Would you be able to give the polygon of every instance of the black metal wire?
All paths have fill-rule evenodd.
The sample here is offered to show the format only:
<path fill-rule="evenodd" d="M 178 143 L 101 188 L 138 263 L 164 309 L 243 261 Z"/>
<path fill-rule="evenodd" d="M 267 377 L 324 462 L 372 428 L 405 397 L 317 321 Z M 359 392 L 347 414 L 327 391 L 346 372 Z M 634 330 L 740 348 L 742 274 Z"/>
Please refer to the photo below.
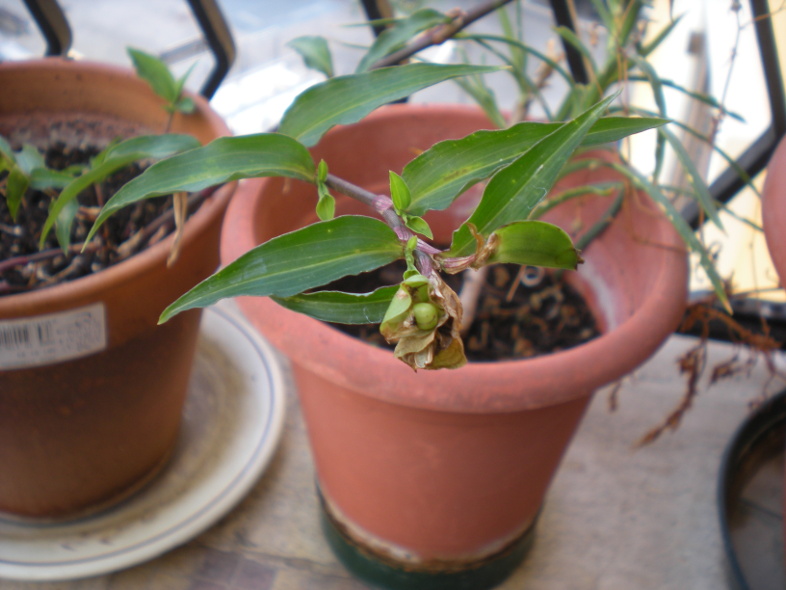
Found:
<path fill-rule="evenodd" d="M 200 91 L 203 96 L 210 99 L 226 76 L 236 58 L 236 48 L 230 30 L 218 5 L 214 0 L 188 0 L 189 5 L 205 37 L 206 41 L 214 56 L 215 65 L 211 73 Z"/>
<path fill-rule="evenodd" d="M 25 0 L 26 5 L 33 18 L 36 22 L 47 44 L 45 56 L 65 56 L 70 49 L 72 41 L 71 29 L 63 12 L 56 0 Z"/>
<path fill-rule="evenodd" d="M 378 1 L 376 0 L 360 0 L 369 21 L 376 21 L 385 17 Z M 385 29 L 384 25 L 378 24 L 373 24 L 372 29 L 376 37 Z"/>
<path fill-rule="evenodd" d="M 563 39 L 562 41 L 568 66 L 575 81 L 580 84 L 584 84 L 588 83 L 589 79 L 584 62 L 583 56 L 575 47 Z M 575 32 L 575 24 L 568 4 L 568 0 L 550 0 L 551 6 L 555 21 L 558 26 L 563 26 Z"/>
<path fill-rule="evenodd" d="M 737 164 L 751 179 L 765 168 L 780 139 L 786 135 L 786 98 L 770 11 L 767 0 L 751 0 L 750 4 L 756 32 L 760 58 L 766 83 L 772 124 L 736 160 Z M 746 184 L 736 169 L 730 166 L 723 171 L 709 188 L 712 197 L 722 203 L 728 203 Z M 704 222 L 699 206 L 692 201 L 682 214 L 695 230 Z"/>

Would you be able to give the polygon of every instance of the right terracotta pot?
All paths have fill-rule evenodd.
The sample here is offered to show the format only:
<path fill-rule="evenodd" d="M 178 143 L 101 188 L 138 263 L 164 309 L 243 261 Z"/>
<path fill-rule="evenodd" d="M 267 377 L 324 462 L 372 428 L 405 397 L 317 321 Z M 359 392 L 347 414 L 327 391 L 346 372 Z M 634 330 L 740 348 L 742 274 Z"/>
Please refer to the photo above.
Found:
<path fill-rule="evenodd" d="M 784 229 L 786 225 L 786 137 L 779 143 L 768 164 L 765 182 L 762 193 L 762 222 L 766 241 L 773 264 L 783 286 L 786 279 L 786 233 Z M 784 529 L 783 533 L 784 545 L 784 557 L 786 561 L 786 519 L 784 519 Z M 784 489 L 783 506 L 786 511 L 786 482 L 784 482 Z"/>
<path fill-rule="evenodd" d="M 653 354 L 681 320 L 687 298 L 687 258 L 681 242 L 668 221 L 643 194 L 622 209 L 617 221 L 583 253 L 586 262 L 567 278 L 588 301 L 604 334 L 577 348 L 528 360 L 471 364 L 457 370 L 415 372 L 387 351 L 364 343 L 314 319 L 288 311 L 267 298 L 239 298 L 238 303 L 249 320 L 291 360 L 315 463 L 328 537 L 344 562 L 360 575 L 388 588 L 485 588 L 500 582 L 523 556 L 548 487 L 594 390 L 625 375 Z M 492 127 L 478 109 L 458 106 L 392 105 L 378 111 L 360 123 L 332 130 L 314 151 L 315 160 L 326 159 L 332 173 L 377 193 L 386 192 L 389 170 L 399 171 L 415 154 L 437 142 Z M 311 185 L 277 179 L 246 181 L 230 205 L 222 234 L 222 262 L 226 264 L 262 242 L 314 220 L 315 190 Z M 553 211 L 551 220 L 567 228 L 588 227 L 607 211 L 611 199 L 587 195 Z M 468 214 L 467 205 L 460 202 L 431 222 L 445 238 Z M 562 182 L 563 187 L 610 181 L 615 173 L 602 167 L 577 173 Z M 339 213 L 356 211 L 353 203 L 339 199 Z"/>

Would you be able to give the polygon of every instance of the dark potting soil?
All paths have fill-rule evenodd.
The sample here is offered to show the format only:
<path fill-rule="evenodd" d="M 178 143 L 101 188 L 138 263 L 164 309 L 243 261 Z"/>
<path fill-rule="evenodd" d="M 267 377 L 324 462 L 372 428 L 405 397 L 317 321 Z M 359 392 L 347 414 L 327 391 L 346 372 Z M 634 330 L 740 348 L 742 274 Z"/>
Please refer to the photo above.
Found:
<path fill-rule="evenodd" d="M 54 230 L 49 233 L 43 249 L 39 249 L 39 239 L 53 196 L 40 191 L 28 190 L 16 219 L 12 219 L 4 198 L 0 194 L 0 296 L 38 289 L 54 284 L 76 279 L 101 270 L 119 262 L 168 234 L 172 227 L 147 235 L 138 233 L 171 207 L 171 199 L 167 197 L 149 199 L 123 209 L 110 217 L 84 252 L 80 252 L 81 246 L 101 207 L 118 189 L 142 171 L 142 167 L 135 164 L 112 175 L 97 187 L 91 186 L 78 196 L 80 209 L 71 232 L 72 249 L 65 255 L 58 245 Z M 87 164 L 99 151 L 96 147 L 70 148 L 61 142 L 51 146 L 44 155 L 48 167 L 59 170 L 78 164 Z M 0 174 L 0 190 L 2 192 L 4 175 Z"/>
<path fill-rule="evenodd" d="M 474 362 L 507 360 L 530 357 L 571 348 L 590 340 L 600 334 L 594 318 L 585 301 L 574 289 L 551 273 L 535 269 L 506 264 L 490 266 L 485 284 L 481 291 L 475 318 L 464 340 L 467 358 Z M 382 285 L 400 283 L 403 266 L 393 264 L 371 273 L 343 279 L 333 284 L 331 288 L 360 293 L 370 291 Z M 335 325 L 334 327 L 374 345 L 392 349 L 379 332 L 377 325 Z M 458 293 L 461 287 L 461 275 L 445 275 L 445 281 Z"/>

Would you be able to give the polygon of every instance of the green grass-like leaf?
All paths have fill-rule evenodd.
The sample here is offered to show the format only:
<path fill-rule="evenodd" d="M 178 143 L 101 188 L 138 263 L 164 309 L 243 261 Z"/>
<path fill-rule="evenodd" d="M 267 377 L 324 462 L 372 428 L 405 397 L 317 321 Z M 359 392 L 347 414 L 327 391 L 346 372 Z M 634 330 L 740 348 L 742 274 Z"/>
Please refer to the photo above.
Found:
<path fill-rule="evenodd" d="M 89 169 L 66 185 L 52 204 L 39 241 L 39 246 L 43 247 L 45 241 L 56 221 L 61 224 L 67 219 L 73 219 L 73 216 L 61 216 L 62 211 L 83 191 L 91 185 L 102 181 L 115 172 L 137 161 L 145 159 L 160 159 L 176 153 L 191 149 L 200 144 L 193 136 L 174 134 L 165 135 L 150 135 L 133 137 L 112 146 L 96 158 L 97 165 Z M 69 227 L 58 232 L 59 237 L 70 235 Z M 58 240 L 63 250 L 69 246 L 68 240 L 64 241 Z"/>
<path fill-rule="evenodd" d="M 301 36 L 290 41 L 286 44 L 299 53 L 304 62 L 307 67 L 324 74 L 328 78 L 334 77 L 334 68 L 332 55 L 327 42 L 323 37 L 317 36 Z"/>
<path fill-rule="evenodd" d="M 118 210 L 132 203 L 145 199 L 181 191 L 191 192 L 242 178 L 273 176 L 282 176 L 314 182 L 316 167 L 307 148 L 291 138 L 277 133 L 264 133 L 252 135 L 219 138 L 206 145 L 163 160 L 154 164 L 124 186 L 107 202 L 89 233 L 87 240 L 91 238 L 108 217 Z"/>
<path fill-rule="evenodd" d="M 394 285 L 380 288 L 370 293 L 362 294 L 354 294 L 335 291 L 321 291 L 300 294 L 285 298 L 277 297 L 272 298 L 279 304 L 291 310 L 313 317 L 322 321 L 346 324 L 376 324 L 381 322 L 399 286 Z"/>
<path fill-rule="evenodd" d="M 487 185 L 480 203 L 465 224 L 454 233 L 451 256 L 465 256 L 471 254 L 475 246 L 475 240 L 469 228 L 470 224 L 474 226 L 480 235 L 487 237 L 495 230 L 508 224 L 528 219 L 532 211 L 549 192 L 562 168 L 580 145 L 587 133 L 616 96 L 611 96 L 598 103 L 577 118 L 564 124 L 540 141 L 509 165 L 496 173 Z"/>
<path fill-rule="evenodd" d="M 547 123 L 523 122 L 507 129 L 479 131 L 464 138 L 440 142 L 410 162 L 403 170 L 402 176 L 410 188 L 412 199 L 408 212 L 418 216 L 432 209 L 439 210 L 447 208 L 462 192 L 477 182 L 490 176 L 501 167 L 508 165 L 536 143 L 561 127 L 562 123 Z M 643 118 L 603 117 L 597 121 L 582 140 L 581 145 L 585 147 L 601 145 L 618 141 L 626 136 L 662 125 L 666 120 L 651 117 Z"/>
<path fill-rule="evenodd" d="M 491 66 L 449 65 L 415 63 L 384 68 L 358 74 L 336 77 L 311 87 L 299 95 L 285 113 L 279 127 L 280 132 L 298 140 L 307 146 L 314 146 L 326 131 L 336 125 L 357 122 L 378 107 L 406 97 L 415 92 L 453 78 L 470 74 L 497 71 L 499 67 Z"/>
<path fill-rule="evenodd" d="M 195 287 L 167 308 L 161 316 L 162 322 L 187 309 L 209 306 L 223 298 L 249 295 L 262 296 L 291 297 L 307 290 L 325 285 L 342 277 L 372 270 L 403 257 L 403 248 L 394 231 L 382 221 L 362 216 L 342 216 L 329 221 L 320 222 L 272 239 L 248 252 Z"/>
<path fill-rule="evenodd" d="M 367 71 L 379 60 L 407 45 L 410 40 L 419 33 L 437 25 L 450 22 L 450 18 L 434 9 L 422 9 L 405 18 L 397 19 L 376 38 L 373 44 L 356 68 L 356 73 Z"/>
<path fill-rule="evenodd" d="M 502 263 L 512 263 L 522 265 L 530 265 L 575 270 L 581 259 L 569 235 L 562 229 L 555 225 L 542 221 L 528 220 L 514 223 L 498 229 L 492 234 L 499 239 L 499 244 L 491 257 L 487 260 L 487 264 Z"/>

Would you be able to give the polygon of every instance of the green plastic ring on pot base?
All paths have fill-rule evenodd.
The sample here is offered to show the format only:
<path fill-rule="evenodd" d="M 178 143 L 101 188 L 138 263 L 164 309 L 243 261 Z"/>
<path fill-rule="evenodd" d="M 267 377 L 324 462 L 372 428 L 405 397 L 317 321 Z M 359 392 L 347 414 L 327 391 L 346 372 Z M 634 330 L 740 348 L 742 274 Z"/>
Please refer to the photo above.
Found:
<path fill-rule="evenodd" d="M 504 581 L 520 564 L 533 544 L 536 521 L 519 537 L 498 554 L 473 567 L 444 573 L 411 571 L 398 568 L 377 558 L 360 546 L 346 535 L 325 508 L 324 501 L 320 493 L 321 517 L 323 532 L 333 551 L 345 567 L 356 576 L 364 581 L 377 587 L 389 590 L 484 590 L 492 588 Z"/>

